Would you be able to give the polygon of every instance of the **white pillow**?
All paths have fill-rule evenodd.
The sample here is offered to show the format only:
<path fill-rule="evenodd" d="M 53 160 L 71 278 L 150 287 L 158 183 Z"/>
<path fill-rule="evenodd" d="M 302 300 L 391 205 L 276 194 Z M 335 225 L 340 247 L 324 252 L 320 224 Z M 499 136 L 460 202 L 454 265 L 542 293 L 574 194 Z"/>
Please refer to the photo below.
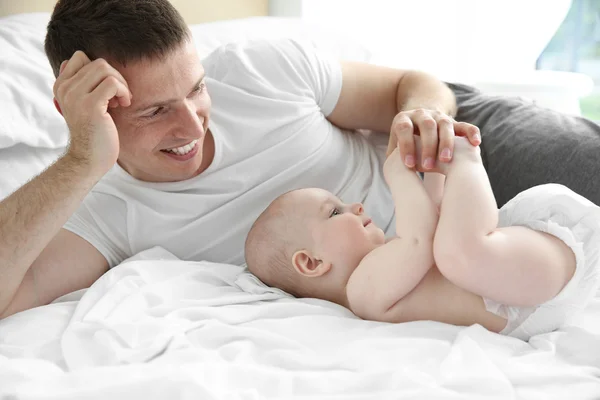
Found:
<path fill-rule="evenodd" d="M 66 124 L 53 105 L 52 87 L 54 83 L 54 77 L 43 49 L 43 44 L 50 13 L 29 13 L 0 18 L 0 148 L 5 148 L 20 143 L 36 147 L 59 148 L 66 146 L 68 139 L 68 132 Z M 251 39 L 292 37 L 310 41 L 318 48 L 330 52 L 341 59 L 360 61 L 370 61 L 371 54 L 365 47 L 332 31 L 294 19 L 278 17 L 256 17 L 250 18 L 199 24 L 190 26 L 200 54 L 201 59 L 221 45 L 226 43 Z"/>
<path fill-rule="evenodd" d="M 50 65 L 43 49 L 46 28 L 49 18 L 49 13 L 37 13 L 33 14 L 23 14 L 0 19 L 0 149 L 22 143 L 36 147 L 56 148 L 65 146 L 67 142 L 67 128 L 63 118 L 54 107 L 52 89 L 54 78 Z"/>

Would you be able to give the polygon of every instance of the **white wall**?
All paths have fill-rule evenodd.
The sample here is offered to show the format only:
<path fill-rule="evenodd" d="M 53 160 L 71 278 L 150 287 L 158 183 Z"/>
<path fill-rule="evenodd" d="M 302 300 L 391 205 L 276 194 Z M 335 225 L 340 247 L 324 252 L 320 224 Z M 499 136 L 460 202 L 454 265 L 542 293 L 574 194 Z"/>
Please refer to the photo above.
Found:
<path fill-rule="evenodd" d="M 419 68 L 433 73 L 445 79 L 478 79 L 534 69 L 535 61 L 565 17 L 572 0 L 334 0 L 270 0 L 270 15 L 300 16 L 307 21 L 334 27 L 369 46 L 376 55 L 373 61 L 379 64 L 408 68 Z"/>

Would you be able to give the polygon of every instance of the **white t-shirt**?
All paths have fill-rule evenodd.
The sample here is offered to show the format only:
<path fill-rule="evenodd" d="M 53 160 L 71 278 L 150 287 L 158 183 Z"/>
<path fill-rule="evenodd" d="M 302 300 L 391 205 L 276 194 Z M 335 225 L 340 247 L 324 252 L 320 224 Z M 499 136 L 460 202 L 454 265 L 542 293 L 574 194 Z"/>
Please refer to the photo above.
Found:
<path fill-rule="evenodd" d="M 216 50 L 203 61 L 206 74 L 206 85 L 213 104 L 209 126 L 215 141 L 215 157 L 208 169 L 194 178 L 180 182 L 150 183 L 136 180 L 116 164 L 95 186 L 64 227 L 88 241 L 103 254 L 111 267 L 139 252 L 159 245 L 181 259 L 238 264 L 244 264 L 244 242 L 252 223 L 271 201 L 284 192 L 301 187 L 319 187 L 330 191 L 346 202 L 362 201 L 367 213 L 389 236 L 395 232 L 391 195 L 383 179 L 382 169 L 388 135 L 374 135 L 369 139 L 360 133 L 344 131 L 331 124 L 326 118 L 334 109 L 341 91 L 342 75 L 339 61 L 317 51 L 312 47 L 288 39 L 275 41 L 258 41 L 227 45 Z"/>

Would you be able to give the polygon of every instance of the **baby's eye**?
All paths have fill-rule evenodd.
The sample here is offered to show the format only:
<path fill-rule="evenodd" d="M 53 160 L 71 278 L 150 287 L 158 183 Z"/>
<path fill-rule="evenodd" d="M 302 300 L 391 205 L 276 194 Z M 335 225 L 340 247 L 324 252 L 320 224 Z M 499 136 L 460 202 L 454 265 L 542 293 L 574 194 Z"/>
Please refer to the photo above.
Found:
<path fill-rule="evenodd" d="M 341 214 L 340 210 L 338 208 L 334 208 L 331 212 L 330 214 L 330 218 L 337 215 Z"/>

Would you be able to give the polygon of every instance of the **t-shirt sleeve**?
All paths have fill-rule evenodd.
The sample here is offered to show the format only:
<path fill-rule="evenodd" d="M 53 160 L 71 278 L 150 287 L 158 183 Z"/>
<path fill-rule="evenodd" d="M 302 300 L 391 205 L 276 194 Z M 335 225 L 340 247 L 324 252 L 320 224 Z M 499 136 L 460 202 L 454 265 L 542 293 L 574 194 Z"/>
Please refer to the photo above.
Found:
<path fill-rule="evenodd" d="M 221 82 L 253 94 L 270 97 L 283 101 L 298 101 L 298 99 L 312 99 L 326 117 L 334 110 L 340 96 L 342 85 L 342 73 L 340 61 L 332 55 L 318 49 L 308 41 L 288 39 L 258 40 L 226 45 L 218 49 L 210 55 L 203 62 L 207 75 Z"/>
<path fill-rule="evenodd" d="M 111 269 L 130 256 L 127 238 L 126 207 L 122 200 L 107 194 L 91 192 L 84 201 L 63 227 L 81 237 L 95 247 L 105 257 Z"/>

